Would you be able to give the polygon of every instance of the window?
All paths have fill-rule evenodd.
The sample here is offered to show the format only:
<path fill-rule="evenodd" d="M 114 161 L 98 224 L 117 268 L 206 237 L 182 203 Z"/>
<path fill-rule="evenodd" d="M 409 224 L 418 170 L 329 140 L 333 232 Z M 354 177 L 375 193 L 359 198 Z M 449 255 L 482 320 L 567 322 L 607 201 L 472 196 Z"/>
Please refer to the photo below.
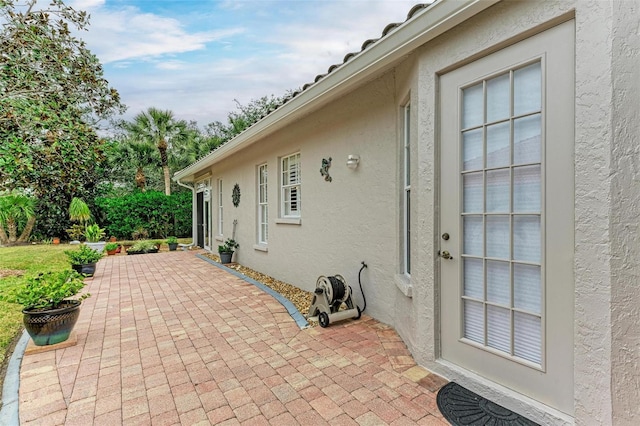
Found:
<path fill-rule="evenodd" d="M 222 192 L 223 184 L 222 179 L 218 180 L 218 235 L 222 236 L 223 234 L 223 197 Z"/>
<path fill-rule="evenodd" d="M 542 74 L 540 61 L 499 75 L 462 89 L 462 128 L 460 132 L 462 159 L 462 177 L 463 271 L 464 338 L 484 346 L 541 365 L 543 350 L 542 316 L 544 311 L 542 294 L 543 290 L 542 255 L 542 201 L 544 197 L 542 182 L 542 95 Z"/>
<path fill-rule="evenodd" d="M 300 167 L 300 152 L 286 157 L 282 158 L 281 205 L 281 215 L 285 218 L 296 218 L 300 217 L 301 209 L 301 204 L 300 195 L 301 190 Z"/>
<path fill-rule="evenodd" d="M 410 275 L 411 265 L 411 240 L 410 236 L 411 230 L 410 210 L 411 206 L 410 201 L 411 186 L 410 177 L 410 106 L 408 103 L 403 109 L 403 143 L 404 147 L 403 152 L 403 190 L 402 194 L 403 204 L 403 214 L 402 218 L 403 224 L 403 245 L 402 249 L 403 257 L 403 271 L 406 275 Z"/>
<path fill-rule="evenodd" d="M 268 173 L 267 164 L 263 164 L 258 167 L 258 234 L 258 244 L 267 244 L 268 238 L 268 213 L 267 190 L 267 183 Z"/>

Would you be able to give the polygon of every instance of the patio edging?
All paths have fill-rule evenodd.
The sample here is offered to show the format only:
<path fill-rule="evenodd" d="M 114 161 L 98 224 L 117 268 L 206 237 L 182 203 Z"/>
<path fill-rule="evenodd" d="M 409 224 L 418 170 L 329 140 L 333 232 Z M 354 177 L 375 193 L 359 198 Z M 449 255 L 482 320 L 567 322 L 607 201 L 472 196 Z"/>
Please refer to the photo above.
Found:
<path fill-rule="evenodd" d="M 253 279 L 248 277 L 233 269 L 227 267 L 201 254 L 196 254 L 197 257 L 253 285 L 265 292 L 269 294 L 285 307 L 289 314 L 299 327 L 301 329 L 309 328 L 309 323 L 293 304 L 293 303 L 279 293 L 267 286 Z"/>

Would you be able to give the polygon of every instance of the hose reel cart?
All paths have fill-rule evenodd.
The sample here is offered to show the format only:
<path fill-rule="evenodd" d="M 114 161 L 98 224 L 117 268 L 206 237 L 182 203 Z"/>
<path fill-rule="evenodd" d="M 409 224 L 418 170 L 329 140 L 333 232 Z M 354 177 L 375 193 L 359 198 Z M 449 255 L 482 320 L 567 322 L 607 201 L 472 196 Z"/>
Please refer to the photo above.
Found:
<path fill-rule="evenodd" d="M 351 287 L 347 285 L 345 279 L 340 275 L 333 276 L 321 276 L 317 279 L 316 286 L 309 311 L 308 318 L 313 320 L 317 315 L 317 319 L 321 327 L 326 327 L 333 322 L 351 318 L 359 319 L 366 306 L 366 302 L 362 310 L 354 304 L 352 297 L 352 291 Z M 363 262 L 358 276 L 362 292 L 362 285 L 360 281 L 360 275 L 363 269 L 368 266 Z"/>

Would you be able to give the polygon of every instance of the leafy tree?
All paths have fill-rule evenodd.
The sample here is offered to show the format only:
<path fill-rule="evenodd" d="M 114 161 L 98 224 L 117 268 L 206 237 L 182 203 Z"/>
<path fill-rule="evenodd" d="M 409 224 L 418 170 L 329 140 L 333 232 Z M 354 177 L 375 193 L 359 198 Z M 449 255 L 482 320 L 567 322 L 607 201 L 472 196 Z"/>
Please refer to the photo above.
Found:
<path fill-rule="evenodd" d="M 287 95 L 281 97 L 271 96 L 264 96 L 258 99 L 252 100 L 246 105 L 242 105 L 238 100 L 234 100 L 237 107 L 237 111 L 233 111 L 228 114 L 226 123 L 216 121 L 208 124 L 205 128 L 205 134 L 210 137 L 219 139 L 223 143 L 233 138 L 268 114 L 282 104 Z"/>
<path fill-rule="evenodd" d="M 186 137 L 187 131 L 187 125 L 185 121 L 175 119 L 173 112 L 150 107 L 147 111 L 143 111 L 134 117 L 133 122 L 125 123 L 125 127 L 131 136 L 155 145 L 158 150 L 163 171 L 164 177 L 165 195 L 171 195 L 171 183 L 169 165 L 169 152 L 174 142 L 180 141 Z"/>
<path fill-rule="evenodd" d="M 25 195 L 15 191 L 0 197 L 0 244 L 4 245 L 27 242 L 36 220 L 35 211 L 35 206 L 36 202 L 34 198 Z M 22 227 L 22 232 L 18 238 L 18 229 Z"/>
<path fill-rule="evenodd" d="M 60 234 L 66 225 L 66 209 L 75 194 L 89 200 L 99 178 L 98 167 L 104 159 L 104 141 L 99 138 L 94 129 L 100 120 L 124 109 L 117 93 L 103 77 L 102 68 L 98 60 L 86 47 L 83 41 L 73 36 L 70 29 L 85 30 L 88 24 L 88 15 L 65 5 L 62 0 L 52 0 L 47 8 L 39 9 L 37 0 L 27 0 L 23 4 L 12 0 L 0 0 L 0 19 L 3 23 L 0 33 L 0 189 L 28 188 L 40 201 L 37 207 L 38 225 L 48 235 Z"/>

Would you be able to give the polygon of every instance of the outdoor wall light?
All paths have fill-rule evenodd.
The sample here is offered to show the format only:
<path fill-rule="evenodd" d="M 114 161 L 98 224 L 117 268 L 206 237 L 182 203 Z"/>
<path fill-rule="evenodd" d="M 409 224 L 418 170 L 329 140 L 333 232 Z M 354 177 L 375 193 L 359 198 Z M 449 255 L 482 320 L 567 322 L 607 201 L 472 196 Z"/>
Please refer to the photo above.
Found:
<path fill-rule="evenodd" d="M 347 162 L 347 167 L 353 170 L 357 168 L 360 160 L 360 157 L 357 155 L 348 155 Z"/>

